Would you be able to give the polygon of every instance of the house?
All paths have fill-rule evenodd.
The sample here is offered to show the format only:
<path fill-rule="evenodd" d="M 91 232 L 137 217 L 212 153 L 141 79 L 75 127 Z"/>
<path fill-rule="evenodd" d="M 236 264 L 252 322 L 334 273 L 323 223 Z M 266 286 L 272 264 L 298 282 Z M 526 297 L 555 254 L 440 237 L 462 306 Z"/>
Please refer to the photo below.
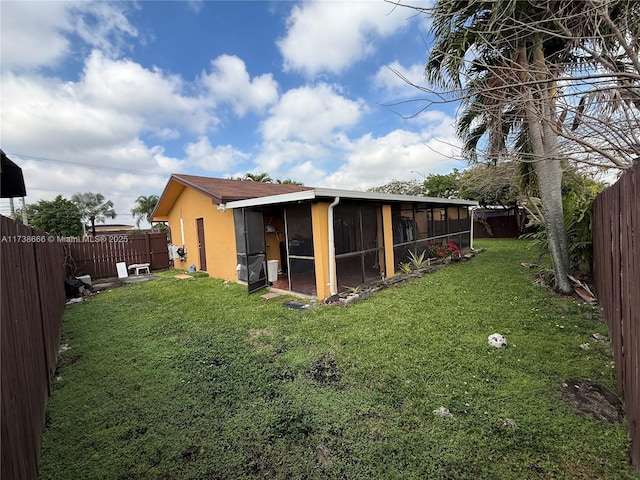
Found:
<path fill-rule="evenodd" d="M 181 257 L 175 260 L 176 268 L 188 269 L 192 264 L 214 277 L 236 282 L 247 282 L 249 293 L 270 286 L 292 292 L 325 299 L 344 289 L 394 275 L 401 262 L 406 262 L 410 251 L 421 253 L 429 243 L 455 242 L 460 248 L 469 248 L 471 240 L 470 207 L 478 205 L 472 201 L 398 195 L 213 178 L 179 174 L 172 174 L 153 214 L 153 221 L 168 221 L 172 242 L 180 248 Z"/>

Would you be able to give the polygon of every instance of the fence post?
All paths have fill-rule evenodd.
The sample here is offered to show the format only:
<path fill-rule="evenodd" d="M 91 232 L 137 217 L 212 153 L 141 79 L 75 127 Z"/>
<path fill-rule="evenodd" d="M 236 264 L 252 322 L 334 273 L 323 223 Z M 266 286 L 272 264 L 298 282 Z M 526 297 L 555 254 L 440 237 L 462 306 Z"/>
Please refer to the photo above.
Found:
<path fill-rule="evenodd" d="M 147 259 L 147 263 L 149 263 L 149 265 L 152 265 L 152 254 L 150 244 L 150 234 L 149 232 L 145 232 L 145 247 Z"/>

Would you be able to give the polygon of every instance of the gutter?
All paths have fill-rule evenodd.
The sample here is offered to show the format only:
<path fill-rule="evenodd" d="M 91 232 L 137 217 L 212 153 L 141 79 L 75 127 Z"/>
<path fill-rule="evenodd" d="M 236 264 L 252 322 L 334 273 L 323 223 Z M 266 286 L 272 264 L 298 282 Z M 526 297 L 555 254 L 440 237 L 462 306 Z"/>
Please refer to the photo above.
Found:
<path fill-rule="evenodd" d="M 334 227 L 334 207 L 338 205 L 341 197 L 336 196 L 333 202 L 329 205 L 328 212 L 328 226 L 329 236 L 328 240 L 329 250 L 329 281 L 330 295 L 332 296 L 336 294 L 335 279 L 335 250 Z"/>

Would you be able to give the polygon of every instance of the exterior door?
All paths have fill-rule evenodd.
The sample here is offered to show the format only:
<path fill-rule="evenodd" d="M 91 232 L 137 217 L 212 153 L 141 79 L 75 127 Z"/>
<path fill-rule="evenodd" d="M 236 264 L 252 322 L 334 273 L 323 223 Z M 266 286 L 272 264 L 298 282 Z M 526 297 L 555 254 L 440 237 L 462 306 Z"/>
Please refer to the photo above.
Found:
<path fill-rule="evenodd" d="M 200 266 L 200 271 L 207 271 L 206 258 L 205 240 L 204 231 L 204 223 L 203 218 L 196 218 L 197 225 L 198 247 L 199 252 Z"/>
<path fill-rule="evenodd" d="M 267 271 L 266 266 L 266 244 L 263 214 L 261 211 L 257 211 L 245 209 L 234 209 L 234 222 L 236 238 L 236 246 L 239 268 L 238 274 L 239 280 L 246 281 L 248 286 L 248 293 L 250 294 L 262 289 L 268 287 Z"/>

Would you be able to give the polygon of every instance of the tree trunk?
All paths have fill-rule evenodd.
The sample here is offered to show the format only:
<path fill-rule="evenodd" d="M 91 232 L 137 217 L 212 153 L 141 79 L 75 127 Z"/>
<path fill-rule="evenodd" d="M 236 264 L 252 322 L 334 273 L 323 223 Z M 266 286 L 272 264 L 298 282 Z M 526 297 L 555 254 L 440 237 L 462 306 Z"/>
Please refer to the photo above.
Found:
<path fill-rule="evenodd" d="M 566 294 L 570 293 L 572 289 L 568 278 L 569 270 L 569 262 L 568 243 L 564 221 L 562 198 L 562 172 L 557 147 L 557 136 L 550 126 L 555 121 L 554 100 L 549 90 L 553 85 L 542 82 L 540 77 L 544 76 L 544 64 L 541 44 L 534 47 L 534 63 L 533 68 L 540 83 L 532 87 L 527 88 L 526 111 L 527 127 L 534 154 L 534 165 L 538 181 L 543 211 L 548 247 L 552 260 L 555 277 L 556 289 Z M 532 90 L 536 90 L 536 96 Z M 541 107 L 536 110 L 535 106 Z"/>
<path fill-rule="evenodd" d="M 571 285 L 568 279 L 569 269 L 568 252 L 562 201 L 561 188 L 562 171 L 558 159 L 545 159 L 536 161 L 535 170 L 538 177 L 546 231 L 548 247 L 552 260 L 555 276 L 556 288 L 564 293 L 571 293 Z"/>

